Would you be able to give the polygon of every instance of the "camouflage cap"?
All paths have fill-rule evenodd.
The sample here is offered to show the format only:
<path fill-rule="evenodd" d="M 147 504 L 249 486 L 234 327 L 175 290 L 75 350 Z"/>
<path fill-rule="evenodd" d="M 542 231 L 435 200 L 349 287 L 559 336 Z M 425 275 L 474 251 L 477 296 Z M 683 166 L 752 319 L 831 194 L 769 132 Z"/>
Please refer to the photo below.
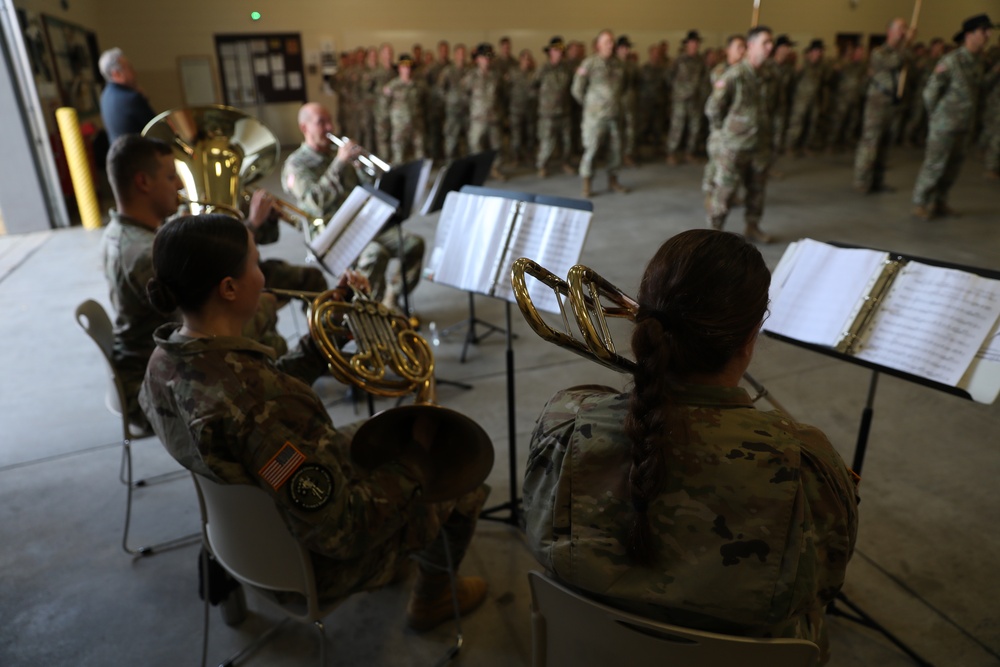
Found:
<path fill-rule="evenodd" d="M 990 29 L 994 27 L 1000 27 L 992 22 L 987 14 L 979 14 L 965 20 L 962 25 L 962 28 L 953 38 L 956 43 L 960 43 L 964 40 L 964 36 L 969 32 L 973 32 L 981 28 Z"/>

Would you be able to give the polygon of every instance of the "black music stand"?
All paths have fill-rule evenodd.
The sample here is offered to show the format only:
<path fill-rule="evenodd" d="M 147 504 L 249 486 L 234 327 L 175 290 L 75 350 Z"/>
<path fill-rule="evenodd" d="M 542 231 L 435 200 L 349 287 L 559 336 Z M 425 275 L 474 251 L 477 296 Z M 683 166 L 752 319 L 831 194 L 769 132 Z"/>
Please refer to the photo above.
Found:
<path fill-rule="evenodd" d="M 867 361 L 825 346 L 806 342 L 765 330 L 768 337 L 869 369 L 872 373 L 867 392 L 866 402 L 861 415 L 852 466 L 854 473 L 861 475 L 874 413 L 873 406 L 879 373 L 883 373 L 965 399 L 974 400 L 968 391 L 920 376 Z M 931 663 L 918 654 L 904 642 L 862 610 L 842 590 L 828 606 L 827 613 L 845 618 L 870 628 L 880 633 L 921 667 L 934 667 Z M 941 261 L 889 252 L 894 259 L 919 262 L 928 265 L 971 272 L 981 276 L 1000 280 L 1000 272 L 986 269 L 967 267 Z M 859 248 L 848 244 L 830 243 L 835 246 L 843 248 Z M 845 612 L 836 606 L 839 601 L 853 613 Z"/>
<path fill-rule="evenodd" d="M 400 272 L 404 302 L 404 309 L 408 318 L 411 314 L 409 298 L 409 287 L 404 266 L 404 254 L 402 223 L 408 219 L 418 194 L 422 192 L 426 183 L 431 164 L 429 160 L 416 160 L 398 166 L 394 166 L 378 180 L 376 188 L 400 201 L 396 212 L 386 224 L 383 231 L 392 226 L 396 227 L 399 244 L 398 258 L 400 262 Z"/>

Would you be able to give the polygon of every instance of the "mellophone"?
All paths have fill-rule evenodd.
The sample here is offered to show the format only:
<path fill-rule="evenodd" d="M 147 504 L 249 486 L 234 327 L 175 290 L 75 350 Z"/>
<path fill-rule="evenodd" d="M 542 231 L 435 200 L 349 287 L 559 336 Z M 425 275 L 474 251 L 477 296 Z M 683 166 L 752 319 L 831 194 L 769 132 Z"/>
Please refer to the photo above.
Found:
<path fill-rule="evenodd" d="M 608 318 L 625 318 L 634 323 L 639 307 L 636 301 L 591 268 L 583 265 L 572 266 L 565 281 L 527 257 L 514 260 L 511 271 L 512 286 L 517 304 L 527 322 L 534 332 L 544 339 L 619 372 L 630 373 L 635 370 L 635 362 L 617 352 L 608 324 Z M 556 292 L 564 326 L 564 331 L 556 330 L 546 323 L 532 301 L 525 276 L 530 276 Z M 754 390 L 753 402 L 764 398 L 776 409 L 791 418 L 787 411 L 767 390 L 748 373 L 742 377 Z M 567 306 L 577 327 L 578 337 L 571 327 Z"/>

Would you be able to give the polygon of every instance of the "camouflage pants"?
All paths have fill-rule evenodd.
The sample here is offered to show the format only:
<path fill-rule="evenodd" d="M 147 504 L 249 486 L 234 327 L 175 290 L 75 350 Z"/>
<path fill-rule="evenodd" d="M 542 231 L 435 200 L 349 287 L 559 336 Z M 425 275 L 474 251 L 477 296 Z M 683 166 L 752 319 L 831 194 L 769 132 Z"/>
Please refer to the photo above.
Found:
<path fill-rule="evenodd" d="M 457 156 L 459 145 L 463 136 L 468 135 L 468 116 L 466 110 L 451 110 L 446 114 L 444 128 L 444 156 L 447 161 L 453 159 Z"/>
<path fill-rule="evenodd" d="M 533 126 L 533 116 L 526 110 L 511 110 L 509 117 L 510 129 L 510 156 L 516 162 L 528 156 L 535 134 Z"/>
<path fill-rule="evenodd" d="M 769 162 L 769 157 L 747 152 L 734 152 L 720 149 L 715 152 L 713 186 L 709 202 L 709 220 L 712 224 L 721 228 L 731 208 L 733 200 L 740 186 L 745 186 L 745 219 L 748 226 L 756 226 L 762 217 Z"/>
<path fill-rule="evenodd" d="M 430 105 L 426 118 L 426 156 L 436 161 L 443 156 L 443 127 L 445 114 L 444 109 L 440 102 L 435 102 Z"/>
<path fill-rule="evenodd" d="M 686 152 L 691 156 L 697 151 L 699 138 L 702 130 L 704 109 L 697 96 L 686 100 L 675 100 L 672 104 L 667 149 L 669 155 L 678 153 L 687 130 Z"/>
<path fill-rule="evenodd" d="M 357 140 L 363 147 L 370 147 L 377 149 L 378 142 L 377 141 L 375 127 L 375 119 L 373 109 L 369 107 L 363 107 L 360 112 L 359 134 Z"/>
<path fill-rule="evenodd" d="M 426 156 L 423 131 L 416 122 L 393 122 L 391 135 L 392 163 L 398 165 L 405 163 L 408 155 L 412 154 L 415 159 L 422 159 Z"/>
<path fill-rule="evenodd" d="M 816 148 L 819 144 L 819 126 L 821 111 L 818 100 L 813 100 L 796 101 L 791 110 L 786 138 L 786 143 L 788 148 L 796 151 L 808 148 Z"/>
<path fill-rule="evenodd" d="M 582 177 L 588 178 L 593 176 L 593 161 L 602 144 L 606 141 L 607 145 L 607 169 L 610 176 L 614 176 L 621 166 L 622 160 L 622 141 L 619 117 L 612 117 L 603 119 L 585 118 L 582 127 L 582 137 L 584 149 L 584 153 L 579 166 L 579 172 Z"/>
<path fill-rule="evenodd" d="M 468 148 L 471 154 L 484 150 L 497 150 L 497 156 L 493 163 L 493 169 L 499 169 L 502 162 L 502 132 L 500 123 L 477 120 L 471 120 L 469 124 L 468 137 Z"/>
<path fill-rule="evenodd" d="M 996 173 L 1000 173 L 1000 119 L 993 115 L 992 122 L 984 128 L 983 133 L 985 146 L 984 155 L 984 163 L 987 171 Z"/>
<path fill-rule="evenodd" d="M 888 96 L 873 90 L 867 97 L 864 112 L 862 135 L 857 147 L 854 170 L 854 184 L 856 188 L 867 190 L 881 187 L 883 184 L 889 148 L 891 144 L 891 125 L 897 114 L 897 109 Z"/>
<path fill-rule="evenodd" d="M 949 191 L 957 178 L 964 159 L 969 138 L 969 132 L 943 132 L 931 130 L 927 139 L 925 158 L 915 184 L 913 195 L 913 203 L 918 206 L 928 207 L 932 205 L 938 206 L 946 204 Z"/>
<path fill-rule="evenodd" d="M 853 144 L 857 139 L 858 126 L 863 114 L 859 100 L 855 98 L 847 98 L 839 100 L 831 116 L 830 127 L 830 141 L 833 146 L 848 146 Z"/>
<path fill-rule="evenodd" d="M 902 140 L 916 146 L 922 145 L 926 136 L 927 130 L 927 120 L 926 107 L 922 102 L 920 98 L 917 103 L 913 105 L 911 112 L 907 120 Z"/>
<path fill-rule="evenodd" d="M 548 161 L 554 153 L 556 143 L 560 143 L 561 153 L 564 164 L 569 164 L 572 147 L 572 130 L 569 117 L 564 115 L 552 117 L 543 116 L 539 118 L 538 129 L 538 141 L 539 147 L 535 166 L 539 169 L 544 168 Z"/>
<path fill-rule="evenodd" d="M 633 93 L 632 95 L 625 95 L 622 100 L 622 118 L 621 125 L 623 132 L 623 155 L 632 158 L 635 156 L 638 128 L 638 112 L 636 99 Z"/>
<path fill-rule="evenodd" d="M 714 187 L 715 174 L 717 170 L 716 163 L 716 155 L 719 151 L 717 138 L 714 133 L 710 133 L 707 145 L 707 156 L 708 158 L 703 175 L 702 184 L 702 192 L 709 197 Z"/>
<path fill-rule="evenodd" d="M 386 270 L 390 259 L 401 257 L 400 233 L 396 228 L 391 228 L 378 236 L 364 248 L 355 264 L 355 268 L 369 280 L 372 300 L 381 301 L 386 291 Z M 403 232 L 402 237 L 402 267 L 405 274 L 407 293 L 411 292 L 420 280 L 422 259 L 424 254 L 424 240 L 419 236 Z M 397 270 L 391 278 L 391 283 L 398 292 L 402 293 L 402 275 Z"/>
<path fill-rule="evenodd" d="M 383 111 L 376 110 L 374 117 L 375 124 L 376 154 L 380 156 L 387 156 L 391 154 L 391 121 L 387 110 Z M 366 148 L 372 150 L 371 146 Z"/>
<path fill-rule="evenodd" d="M 772 138 L 772 146 L 775 156 L 784 152 L 785 148 L 786 133 L 789 119 L 788 108 L 778 110 L 773 119 Z"/>
<path fill-rule="evenodd" d="M 664 145 L 664 136 L 666 116 L 666 109 L 663 100 L 643 98 L 639 102 L 638 117 L 638 136 L 637 141 L 643 144 L 647 143 L 653 146 L 658 150 Z"/>

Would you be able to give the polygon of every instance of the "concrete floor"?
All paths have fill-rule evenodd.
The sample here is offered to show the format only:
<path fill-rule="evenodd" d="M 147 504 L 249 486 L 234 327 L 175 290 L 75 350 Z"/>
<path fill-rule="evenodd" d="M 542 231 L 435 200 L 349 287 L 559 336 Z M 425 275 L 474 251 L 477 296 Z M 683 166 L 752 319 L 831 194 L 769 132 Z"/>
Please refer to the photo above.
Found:
<path fill-rule="evenodd" d="M 200 658 L 202 615 L 196 591 L 196 548 L 188 547 L 133 560 L 119 549 L 126 489 L 118 482 L 119 421 L 105 410 L 103 360 L 72 318 L 75 305 L 90 297 L 109 305 L 98 253 L 100 232 L 72 229 L 0 239 L 0 485 L 0 665 L 192 665 Z M 995 523 L 1000 507 L 993 487 L 1000 472 L 996 433 L 1000 432 L 1000 406 L 973 403 L 886 376 L 880 380 L 864 476 L 858 549 L 848 571 L 846 594 L 936 666 L 1000 665 L 1000 582 L 996 565 L 1000 539 Z M 950 203 L 966 214 L 958 219 L 927 223 L 910 218 L 909 196 L 921 155 L 897 149 L 889 179 L 899 192 L 861 197 L 850 188 L 850 154 L 781 162 L 785 177 L 770 184 L 764 227 L 781 241 L 761 249 L 772 267 L 789 241 L 805 237 L 851 243 L 983 267 L 1000 268 L 1000 202 L 997 185 L 983 182 L 978 159 L 971 155 Z M 622 180 L 635 189 L 628 197 L 600 192 L 582 260 L 631 293 L 653 248 L 673 233 L 703 225 L 699 167 L 668 168 L 657 164 L 623 172 Z M 488 602 L 465 622 L 466 645 L 455 664 L 481 667 L 528 665 L 530 656 L 527 572 L 536 566 L 518 529 L 484 520 L 461 571 L 487 577 L 491 587 Z M 765 338 L 751 370 L 800 420 L 820 426 L 850 461 L 870 375 L 865 369 Z M 349 599 L 329 618 L 328 635 L 339 665 L 429 665 L 447 645 L 446 627 L 420 637 L 405 629 L 403 617 L 409 582 Z M 509 498 L 505 349 L 503 336 L 488 336 L 460 363 L 462 332 L 454 332 L 437 348 L 438 377 L 472 383 L 472 391 L 441 385 L 438 402 L 476 418 L 493 437 L 497 452 L 490 505 Z M 519 479 L 533 420 L 544 401 L 558 388 L 583 382 L 624 385 L 624 378 L 534 337 L 514 307 L 517 475 Z M 195 495 L 188 479 L 138 490 L 133 520 L 136 543 L 197 530 Z M 915 664 L 873 630 L 835 617 L 830 623 L 834 666 Z M 413 297 L 418 314 L 441 329 L 468 316 L 466 294 L 424 282 Z M 314 665 L 318 649 L 310 629 L 292 626 L 249 664 Z M 252 617 L 237 630 L 223 625 L 214 609 L 209 656 L 217 662 L 265 627 L 274 614 L 251 599 Z M 563 196 L 577 196 L 579 180 L 561 175 L 539 183 L 525 172 L 502 187 Z M 175 468 L 155 438 L 136 445 L 137 475 Z M 322 381 L 316 386 L 338 424 L 359 419 L 334 381 Z M 297 235 L 285 227 L 281 241 L 263 253 L 301 262 L 304 254 Z M 477 315 L 488 322 L 504 324 L 505 304 L 477 297 Z M 281 329 L 291 338 L 306 329 L 299 311 L 285 309 Z M 409 220 L 410 230 L 432 237 L 437 216 Z M 729 226 L 742 230 L 741 211 L 735 211 Z"/>

